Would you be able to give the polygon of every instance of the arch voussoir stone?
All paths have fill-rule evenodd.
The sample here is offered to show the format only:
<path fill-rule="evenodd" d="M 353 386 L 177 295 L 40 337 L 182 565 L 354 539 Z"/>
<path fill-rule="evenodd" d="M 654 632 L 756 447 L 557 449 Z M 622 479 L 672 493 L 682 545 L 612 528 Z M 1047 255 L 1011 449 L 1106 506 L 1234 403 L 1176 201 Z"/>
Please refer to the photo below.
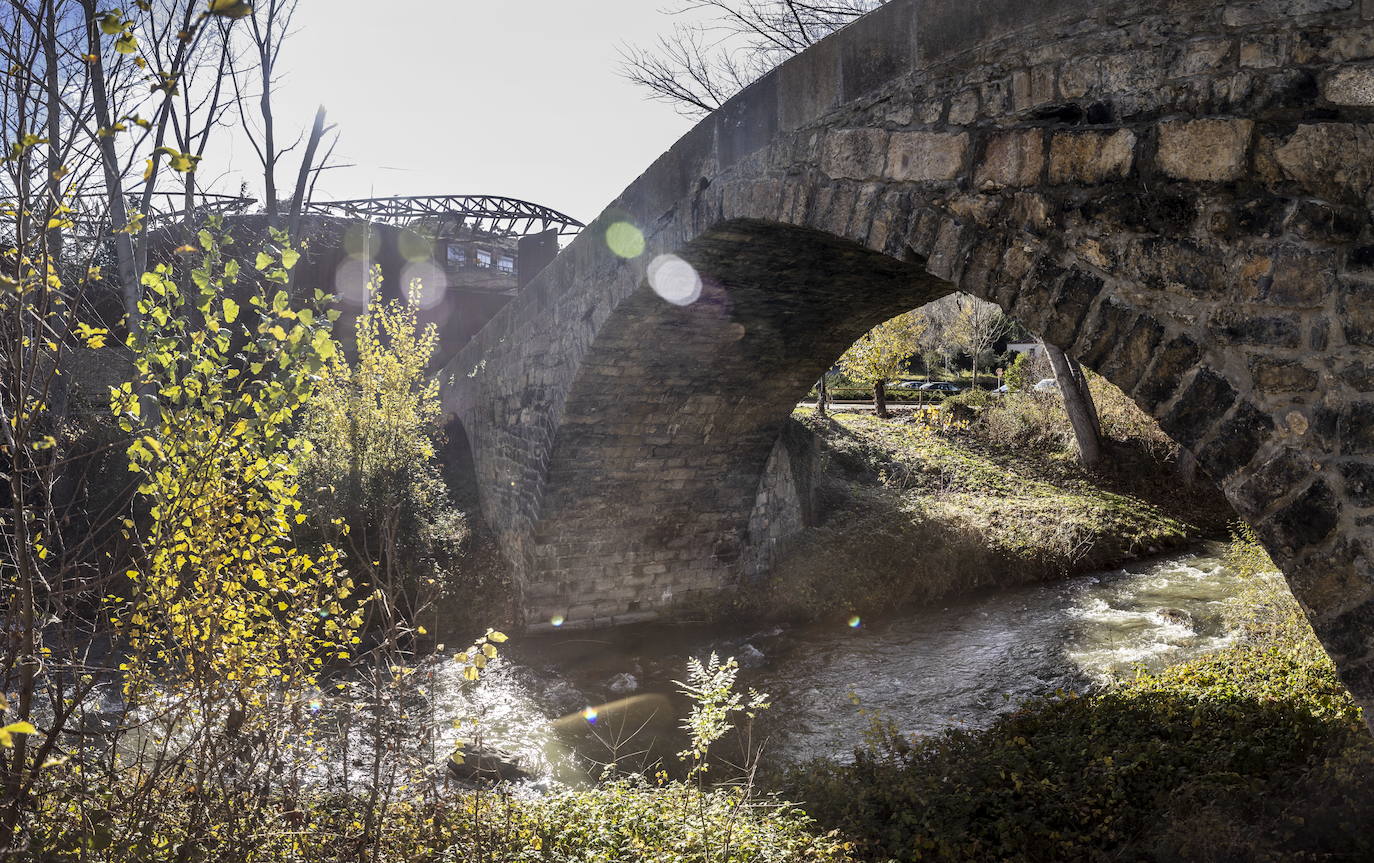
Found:
<path fill-rule="evenodd" d="M 1374 292 L 1374 13 L 1348 0 L 1147 0 L 1143 2 L 894 0 L 764 77 L 688 133 L 638 179 L 453 361 L 446 397 L 471 439 L 484 513 L 516 568 L 528 624 L 598 625 L 656 616 L 685 602 L 706 601 L 742 577 L 766 523 L 756 507 L 782 422 L 799 396 L 850 340 L 883 317 L 959 289 L 992 301 L 1120 386 L 1195 456 L 1264 539 L 1358 699 L 1374 706 Z M 666 257 L 686 262 L 702 283 L 689 302 L 655 284 L 650 269 Z M 643 251 L 607 243 L 608 229 L 625 222 L 645 238 Z"/>

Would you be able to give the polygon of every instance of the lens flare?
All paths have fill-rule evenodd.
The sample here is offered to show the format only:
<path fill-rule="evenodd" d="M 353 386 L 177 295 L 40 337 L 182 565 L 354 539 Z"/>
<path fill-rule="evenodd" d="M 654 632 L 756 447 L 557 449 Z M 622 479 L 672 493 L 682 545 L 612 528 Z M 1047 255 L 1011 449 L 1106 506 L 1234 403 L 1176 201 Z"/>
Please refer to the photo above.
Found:
<path fill-rule="evenodd" d="M 312 714 L 317 713 L 322 709 L 322 702 L 318 699 L 313 699 L 308 702 L 308 709 Z"/>
<path fill-rule="evenodd" d="M 551 625 L 555 627 L 561 627 L 565 620 L 564 616 L 560 615 L 554 615 L 550 620 Z"/>
<path fill-rule="evenodd" d="M 617 256 L 628 259 L 635 258 L 644 253 L 645 241 L 642 231 L 630 222 L 619 221 L 613 223 L 606 229 L 605 240 L 608 247 Z"/>
<path fill-rule="evenodd" d="M 441 301 L 446 285 L 446 279 L 442 271 L 430 261 L 408 265 L 403 271 L 400 284 L 407 300 L 413 302 L 421 309 L 429 309 Z"/>
<path fill-rule="evenodd" d="M 583 711 L 583 717 L 589 724 L 596 725 L 598 714 L 595 708 L 589 707 Z"/>
<path fill-rule="evenodd" d="M 366 306 L 369 293 L 370 266 L 368 261 L 363 258 L 348 257 L 336 269 L 333 288 L 333 292 L 344 305 Z"/>
<path fill-rule="evenodd" d="M 414 231 L 407 229 L 401 231 L 397 237 L 397 248 L 402 257 L 410 263 L 427 262 L 433 258 L 434 252 L 434 244 Z"/>
<path fill-rule="evenodd" d="M 661 298 L 675 305 L 686 306 L 696 301 L 701 296 L 702 282 L 700 276 L 692 265 L 676 255 L 667 254 L 656 257 L 647 267 L 647 277 L 651 287 Z"/>
<path fill-rule="evenodd" d="M 859 628 L 861 625 L 861 618 L 857 615 L 849 617 L 848 626 L 851 628 Z"/>

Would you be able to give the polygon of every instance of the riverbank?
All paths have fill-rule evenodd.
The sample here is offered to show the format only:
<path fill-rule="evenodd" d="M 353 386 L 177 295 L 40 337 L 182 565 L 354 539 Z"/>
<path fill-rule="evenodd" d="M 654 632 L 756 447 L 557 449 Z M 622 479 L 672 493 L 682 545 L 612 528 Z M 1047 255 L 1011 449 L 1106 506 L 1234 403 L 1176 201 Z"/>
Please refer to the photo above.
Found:
<path fill-rule="evenodd" d="M 867 742 L 850 765 L 817 760 L 791 772 L 779 785 L 825 828 L 837 829 L 855 844 L 857 858 L 869 860 L 1021 861 L 1186 860 L 1195 863 L 1230 861 L 1365 860 L 1374 856 L 1374 841 L 1365 828 L 1374 821 L 1374 796 L 1368 778 L 1374 770 L 1374 746 L 1358 710 L 1281 580 L 1246 579 L 1236 607 L 1246 612 L 1237 644 L 1152 673 L 1143 671 L 1090 695 L 1057 694 L 1027 703 L 982 731 L 954 730 L 923 739 L 905 737 L 884 717 L 871 715 Z"/>
<path fill-rule="evenodd" d="M 1113 567 L 1221 534 L 1232 513 L 1218 491 L 1203 479 L 1190 484 L 1181 479 L 1167 446 L 1139 435 L 1108 438 L 1104 464 L 1098 471 L 1085 471 L 1062 441 L 998 439 L 1002 432 L 975 420 L 952 421 L 948 412 L 926 410 L 881 419 L 866 413 L 833 412 L 825 418 L 801 407 L 792 416 L 814 438 L 822 465 L 820 485 L 821 518 L 779 553 L 768 577 L 743 585 L 734 611 L 743 615 L 798 620 L 886 612 L 976 590 L 1046 580 Z"/>

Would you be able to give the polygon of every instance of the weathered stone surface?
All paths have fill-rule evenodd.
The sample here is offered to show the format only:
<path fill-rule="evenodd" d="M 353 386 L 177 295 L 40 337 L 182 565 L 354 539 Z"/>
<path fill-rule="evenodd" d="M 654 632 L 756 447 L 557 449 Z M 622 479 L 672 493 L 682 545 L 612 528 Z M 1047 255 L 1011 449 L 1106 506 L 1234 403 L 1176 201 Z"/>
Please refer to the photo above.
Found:
<path fill-rule="evenodd" d="M 1272 542 L 1282 553 L 1293 554 L 1303 549 L 1319 544 L 1331 536 L 1339 523 L 1339 501 L 1328 483 L 1322 479 L 1317 479 L 1305 492 L 1260 525 L 1264 532 L 1272 536 Z"/>
<path fill-rule="evenodd" d="M 822 168 L 831 178 L 842 179 L 866 180 L 881 177 L 887 157 L 888 133 L 873 129 L 844 129 L 832 132 L 826 136 L 822 153 Z"/>
<path fill-rule="evenodd" d="M 1200 463 L 1216 481 L 1222 482 L 1234 472 L 1250 463 L 1257 453 L 1262 443 L 1270 436 L 1274 429 L 1273 421 L 1249 402 L 1241 402 L 1236 408 L 1234 414 L 1219 427 L 1215 435 L 1198 454 Z"/>
<path fill-rule="evenodd" d="M 995 190 L 1011 186 L 1029 186 L 1039 182 L 1044 160 L 1044 135 L 1039 129 L 1026 131 L 1001 133 L 991 136 L 986 143 L 984 153 L 975 173 L 975 186 L 985 190 Z"/>
<path fill-rule="evenodd" d="M 896 132 L 891 135 L 886 158 L 886 176 L 892 180 L 914 182 L 947 181 L 958 177 L 963 170 L 965 156 L 968 146 L 968 135 L 964 133 Z"/>
<path fill-rule="evenodd" d="M 1228 38 L 1199 40 L 1187 44 L 1170 70 L 1173 77 L 1183 77 L 1220 71 L 1230 65 L 1233 59 L 1234 41 Z"/>
<path fill-rule="evenodd" d="M 1362 507 L 1374 507 L 1374 464 L 1363 462 L 1348 462 L 1341 465 L 1341 473 L 1344 480 L 1346 491 L 1355 505 Z"/>
<path fill-rule="evenodd" d="M 1051 183 L 1098 183 L 1127 176 L 1130 172 L 1134 161 L 1135 134 L 1126 128 L 1111 132 L 1057 132 L 1051 137 L 1049 179 Z"/>
<path fill-rule="evenodd" d="M 1197 373 L 1169 412 L 1160 419 L 1161 426 L 1179 443 L 1190 447 L 1199 442 L 1208 431 L 1211 423 L 1229 409 L 1236 398 L 1236 391 L 1226 379 L 1209 368 L 1203 367 Z"/>
<path fill-rule="evenodd" d="M 1354 345 L 1367 346 L 1374 346 L 1374 285 L 1363 282 L 1350 282 L 1343 285 L 1339 302 L 1340 322 L 1346 341 Z"/>
<path fill-rule="evenodd" d="M 1347 456 L 1358 455 L 1374 455 L 1374 401 L 1355 403 L 1343 414 L 1338 424 L 1342 454 Z"/>
<path fill-rule="evenodd" d="M 1341 68 L 1328 73 L 1323 79 L 1321 87 L 1323 98 L 1335 104 L 1354 106 L 1374 106 L 1374 65 L 1362 65 Z"/>
<path fill-rule="evenodd" d="M 1165 173 L 1178 179 L 1201 181 L 1228 181 L 1238 179 L 1246 168 L 1247 155 L 1254 125 L 1249 119 L 1203 119 L 1199 120 L 1167 122 L 1160 125 L 1157 164 Z"/>
<path fill-rule="evenodd" d="M 1263 355 L 1252 357 L 1249 367 L 1257 388 L 1270 393 L 1305 392 L 1313 390 L 1317 386 L 1318 376 L 1315 372 L 1296 361 L 1274 359 Z"/>
<path fill-rule="evenodd" d="M 1298 182 L 1312 192 L 1341 200 L 1362 201 L 1374 178 L 1374 136 L 1368 126 L 1342 123 L 1301 124 L 1294 133 L 1272 151 L 1284 179 Z"/>

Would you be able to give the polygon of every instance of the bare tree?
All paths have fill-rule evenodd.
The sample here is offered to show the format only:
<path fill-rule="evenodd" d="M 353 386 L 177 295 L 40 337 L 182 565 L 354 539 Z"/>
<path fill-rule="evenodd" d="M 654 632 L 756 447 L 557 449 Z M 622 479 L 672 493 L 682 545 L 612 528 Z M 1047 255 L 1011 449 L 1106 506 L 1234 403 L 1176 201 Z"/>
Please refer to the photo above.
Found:
<path fill-rule="evenodd" d="M 681 0 L 668 14 L 694 20 L 676 22 L 670 32 L 651 47 L 627 45 L 621 48 L 622 75 L 649 91 L 649 98 L 671 104 L 685 116 L 701 116 L 716 109 L 737 92 L 782 62 L 881 4 L 886 0 Z"/>
<path fill-rule="evenodd" d="M 1012 323 L 996 305 L 965 294 L 958 294 L 955 315 L 950 323 L 948 335 L 953 343 L 969 354 L 972 362 L 972 387 L 978 387 L 979 362 L 982 355 L 990 351 L 1012 328 Z"/>

